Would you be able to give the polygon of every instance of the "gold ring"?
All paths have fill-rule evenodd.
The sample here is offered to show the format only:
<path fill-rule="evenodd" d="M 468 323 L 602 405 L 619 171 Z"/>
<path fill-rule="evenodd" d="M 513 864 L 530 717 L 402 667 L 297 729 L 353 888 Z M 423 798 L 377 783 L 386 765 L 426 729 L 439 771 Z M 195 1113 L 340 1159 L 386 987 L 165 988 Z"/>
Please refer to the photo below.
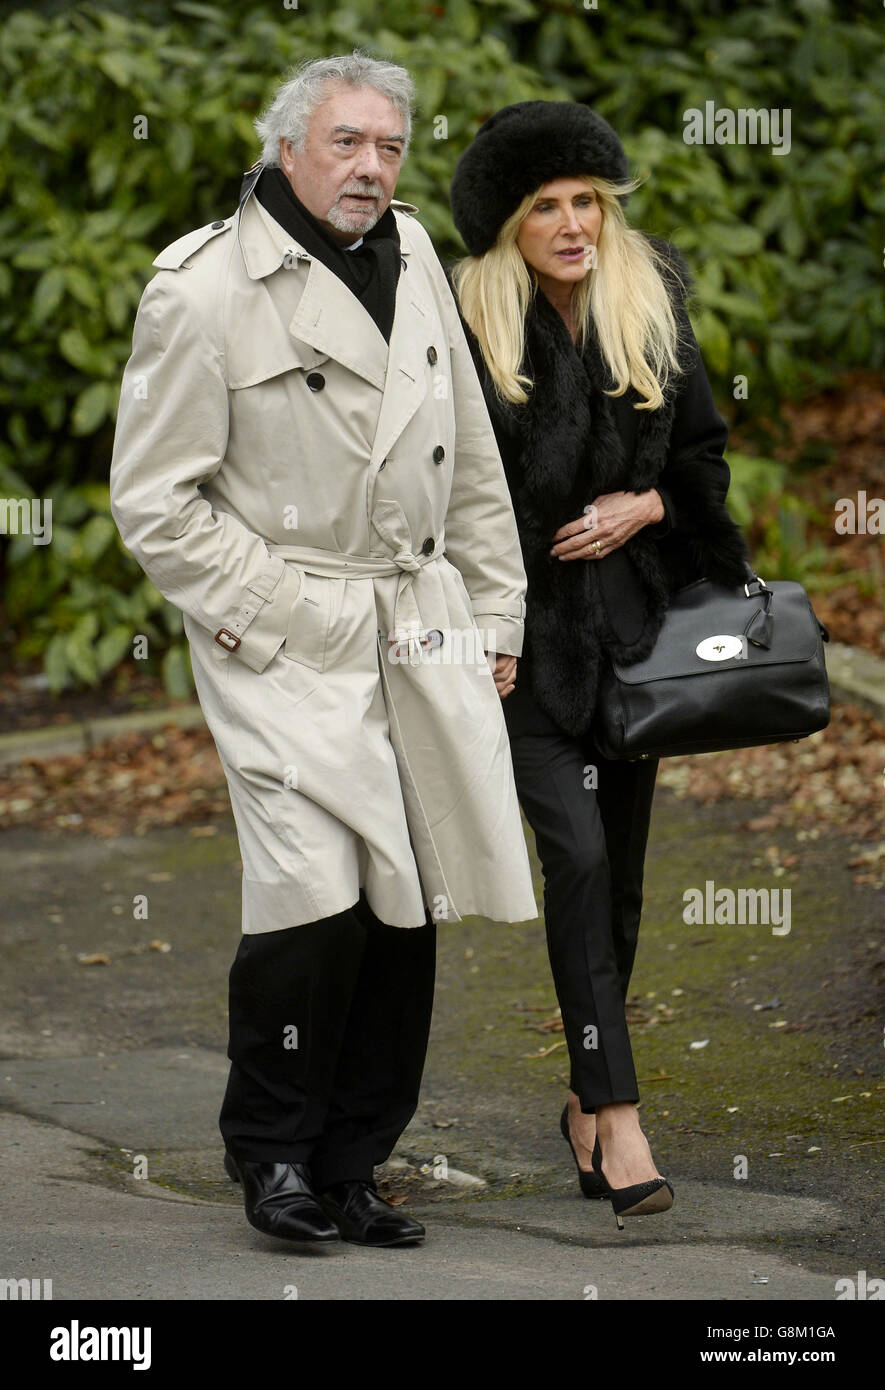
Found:
<path fill-rule="evenodd" d="M 594 542 L 594 548 L 597 555 L 601 553 L 602 548 L 601 544 L 598 540 Z"/>

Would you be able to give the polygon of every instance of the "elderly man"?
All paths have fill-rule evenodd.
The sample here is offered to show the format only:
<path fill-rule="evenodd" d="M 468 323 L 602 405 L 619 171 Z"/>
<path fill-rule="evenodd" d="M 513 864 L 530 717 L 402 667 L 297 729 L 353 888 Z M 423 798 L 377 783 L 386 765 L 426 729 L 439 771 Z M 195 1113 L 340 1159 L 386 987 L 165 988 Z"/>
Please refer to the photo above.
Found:
<path fill-rule="evenodd" d="M 112 510 L 124 541 L 159 590 L 183 612 L 198 696 L 228 779 L 242 859 L 242 937 L 230 975 L 230 1075 L 220 1117 L 227 1172 L 243 1186 L 246 1216 L 262 1232 L 294 1241 L 344 1240 L 386 1246 L 423 1238 L 423 1226 L 380 1199 L 372 1180 L 415 1111 L 427 1043 L 434 985 L 436 923 L 478 913 L 506 922 L 535 918 L 536 910 L 500 701 L 513 688 L 522 639 L 526 577 L 502 466 L 449 287 L 414 207 L 391 200 L 409 139 L 412 85 L 406 70 L 356 54 L 308 63 L 282 86 L 258 126 L 264 155 L 246 179 L 238 212 L 181 238 L 161 253 L 140 305 L 122 391 L 111 477 Z"/>

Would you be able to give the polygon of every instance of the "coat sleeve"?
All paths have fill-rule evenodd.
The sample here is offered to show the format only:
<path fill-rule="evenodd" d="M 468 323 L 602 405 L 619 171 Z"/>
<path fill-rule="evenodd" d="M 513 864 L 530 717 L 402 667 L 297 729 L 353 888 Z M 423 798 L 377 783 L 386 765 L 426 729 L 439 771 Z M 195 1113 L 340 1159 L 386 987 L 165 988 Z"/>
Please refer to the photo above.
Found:
<path fill-rule="evenodd" d="M 111 510 L 123 541 L 159 591 L 189 617 L 215 635 L 225 628 L 231 636 L 222 643 L 254 671 L 261 672 L 285 640 L 290 610 L 301 587 L 298 571 L 270 554 L 263 540 L 230 514 L 215 510 L 199 489 L 222 468 L 228 441 L 228 397 L 223 357 L 212 330 L 212 310 L 190 299 L 183 277 L 193 272 L 163 270 L 147 285 L 136 317 L 132 354 L 124 371 L 110 476 Z"/>
<path fill-rule="evenodd" d="M 688 548 L 694 569 L 728 585 L 744 582 L 747 547 L 743 535 L 728 513 L 725 503 L 731 475 L 723 454 L 728 440 L 728 426 L 717 410 L 701 355 L 686 315 L 685 330 L 690 336 L 686 375 L 679 378 L 667 461 L 656 486 L 661 495 L 665 510 L 664 520 L 648 530 L 651 536 Z"/>
<path fill-rule="evenodd" d="M 480 384 L 452 294 L 441 268 L 438 271 L 439 294 L 448 331 L 456 436 L 453 482 L 445 523 L 446 555 L 461 573 L 471 601 L 475 623 L 483 634 L 484 649 L 518 657 L 522 651 L 527 583 L 509 487 Z"/>

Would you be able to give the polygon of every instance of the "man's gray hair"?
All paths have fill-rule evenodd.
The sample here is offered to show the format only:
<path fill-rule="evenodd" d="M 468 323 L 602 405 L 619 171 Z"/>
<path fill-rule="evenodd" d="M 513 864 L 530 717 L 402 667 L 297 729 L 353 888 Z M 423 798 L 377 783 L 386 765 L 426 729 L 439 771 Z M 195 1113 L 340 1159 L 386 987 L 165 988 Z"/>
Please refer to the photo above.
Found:
<path fill-rule="evenodd" d="M 280 86 L 271 104 L 253 124 L 262 143 L 262 162 L 269 167 L 280 166 L 279 141 L 283 138 L 303 152 L 310 116 L 327 94 L 325 85 L 330 82 L 345 83 L 355 87 L 372 87 L 389 99 L 401 117 L 405 156 L 411 131 L 411 116 L 415 95 L 414 83 L 406 69 L 392 63 L 376 60 L 356 50 L 351 54 L 307 61 L 296 68 L 293 76 Z"/>

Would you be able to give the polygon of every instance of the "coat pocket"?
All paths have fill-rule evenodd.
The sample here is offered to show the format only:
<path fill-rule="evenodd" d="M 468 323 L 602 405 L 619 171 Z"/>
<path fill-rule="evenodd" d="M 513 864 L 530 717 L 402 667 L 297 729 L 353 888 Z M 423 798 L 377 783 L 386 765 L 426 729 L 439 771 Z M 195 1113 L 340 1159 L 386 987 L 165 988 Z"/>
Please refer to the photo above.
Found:
<path fill-rule="evenodd" d="M 329 643 L 329 633 L 331 618 L 331 579 L 302 571 L 301 589 L 290 611 L 284 653 L 287 658 L 321 672 L 325 669 Z"/>

